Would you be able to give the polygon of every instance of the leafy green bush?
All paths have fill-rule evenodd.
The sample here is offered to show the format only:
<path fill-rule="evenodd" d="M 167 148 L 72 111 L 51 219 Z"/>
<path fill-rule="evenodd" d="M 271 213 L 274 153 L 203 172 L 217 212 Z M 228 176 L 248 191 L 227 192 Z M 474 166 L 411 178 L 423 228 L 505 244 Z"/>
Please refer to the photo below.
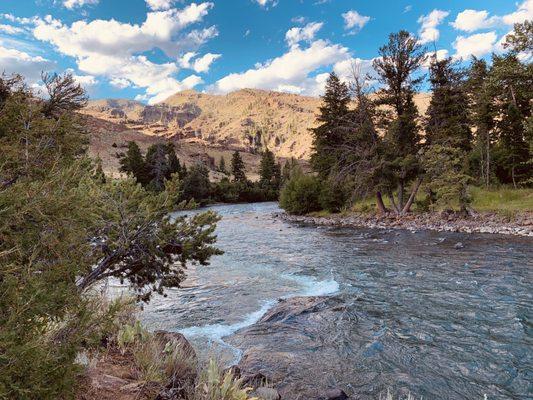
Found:
<path fill-rule="evenodd" d="M 321 183 L 317 177 L 301 174 L 303 175 L 293 175 L 283 188 L 280 195 L 280 207 L 291 214 L 301 215 L 320 210 L 321 206 L 319 198 L 322 188 Z"/>
<path fill-rule="evenodd" d="M 331 180 L 327 180 L 322 184 L 322 188 L 319 195 L 319 201 L 322 208 L 323 209 L 333 213 L 338 212 L 344 207 L 347 200 L 347 192 L 345 187 L 342 182 L 338 182 Z"/>

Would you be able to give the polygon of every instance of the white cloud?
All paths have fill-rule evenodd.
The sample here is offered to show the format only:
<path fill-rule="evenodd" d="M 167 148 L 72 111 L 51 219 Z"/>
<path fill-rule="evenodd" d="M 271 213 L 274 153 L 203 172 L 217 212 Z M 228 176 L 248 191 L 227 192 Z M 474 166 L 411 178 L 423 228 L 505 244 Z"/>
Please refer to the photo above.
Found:
<path fill-rule="evenodd" d="M 208 53 L 202 56 L 203 57 L 196 58 L 197 54 L 196 52 L 187 52 L 178 59 L 178 63 L 182 68 L 193 69 L 195 72 L 200 73 L 208 72 L 211 64 L 216 60 L 221 57 L 221 54 Z"/>
<path fill-rule="evenodd" d="M 122 78 L 112 78 L 109 82 L 112 86 L 118 89 L 124 89 L 131 86 L 133 84 L 128 79 Z"/>
<path fill-rule="evenodd" d="M 481 29 L 485 29 L 496 26 L 501 20 L 496 16 L 490 17 L 488 12 L 484 10 L 480 11 L 470 9 L 466 9 L 458 14 L 454 22 L 450 23 L 455 29 L 464 31 L 468 32 L 472 32 Z"/>
<path fill-rule="evenodd" d="M 278 0 L 255 0 L 255 2 L 259 4 L 261 7 L 265 7 L 265 8 L 269 5 L 275 6 L 278 4 Z"/>
<path fill-rule="evenodd" d="M 424 44 L 432 42 L 437 42 L 440 36 L 440 32 L 437 28 L 440 23 L 449 15 L 449 12 L 441 10 L 435 9 L 428 14 L 429 15 L 424 15 L 419 18 L 418 21 L 421 25 L 419 32 L 419 43 Z"/>
<path fill-rule="evenodd" d="M 95 5 L 99 3 L 99 0 L 63 0 L 63 4 L 66 8 L 71 9 L 78 7 L 81 7 L 85 5 Z"/>
<path fill-rule="evenodd" d="M 19 34 L 25 31 L 24 30 L 24 29 L 12 25 L 4 24 L 0 24 L 0 32 L 3 32 L 12 35 Z"/>
<path fill-rule="evenodd" d="M 456 51 L 454 58 L 459 59 L 466 59 L 472 56 L 480 57 L 492 52 L 494 49 L 497 38 L 496 32 L 492 31 L 491 32 L 475 34 L 467 37 L 462 36 L 458 36 L 454 42 L 453 45 Z"/>
<path fill-rule="evenodd" d="M 440 49 L 435 52 L 436 51 L 427 52 L 425 55 L 425 59 L 422 65 L 422 67 L 427 69 L 430 65 L 434 56 L 435 57 L 437 61 L 441 61 L 449 57 L 449 51 L 445 49 Z"/>
<path fill-rule="evenodd" d="M 503 22 L 508 25 L 512 25 L 516 23 L 521 23 L 527 20 L 533 19 L 533 0 L 526 0 L 518 6 L 517 11 L 503 16 L 502 19 Z"/>
<path fill-rule="evenodd" d="M 345 13 L 341 14 L 344 20 L 344 24 L 345 30 L 351 30 L 348 34 L 354 34 L 358 31 L 362 29 L 370 20 L 370 16 L 364 16 L 360 14 L 354 10 L 350 10 Z"/>
<path fill-rule="evenodd" d="M 171 8 L 173 6 L 174 0 L 146 0 L 147 5 L 150 9 L 155 10 L 167 10 Z"/>
<path fill-rule="evenodd" d="M 290 48 L 295 47 L 299 45 L 299 42 L 305 41 L 309 42 L 313 40 L 316 34 L 322 27 L 324 23 L 318 22 L 309 23 L 303 27 L 294 27 L 290 29 L 286 32 L 285 38 Z"/>
<path fill-rule="evenodd" d="M 173 60 L 184 51 L 193 50 L 218 34 L 215 26 L 183 32 L 192 25 L 201 21 L 213 6 L 211 2 L 198 3 L 192 3 L 182 9 L 172 9 L 147 13 L 146 20 L 141 24 L 124 23 L 114 20 L 76 21 L 69 26 L 49 16 L 36 20 L 33 32 L 36 39 L 53 44 L 60 53 L 75 58 L 80 71 L 93 76 L 104 76 L 110 80 L 115 87 L 123 87 L 127 84 L 146 89 L 146 97 L 152 102 L 167 96 L 171 90 L 180 90 L 202 81 L 199 77 L 189 77 L 180 82 L 175 77 L 179 70 L 177 63 L 173 62 L 157 63 L 151 61 L 143 54 L 158 47 Z M 207 58 L 197 65 L 202 70 L 208 69 L 210 63 Z"/>
<path fill-rule="evenodd" d="M 515 23 L 520 23 L 533 18 L 533 0 L 526 0 L 517 5 L 517 11 L 501 16 L 489 16 L 489 12 L 485 10 L 479 10 L 467 9 L 459 13 L 456 18 L 451 24 L 455 29 L 470 32 L 483 29 L 487 29 L 503 25 L 507 25 L 511 26 Z"/>
<path fill-rule="evenodd" d="M 320 68 L 331 65 L 348 58 L 348 49 L 336 44 L 330 44 L 322 40 L 318 40 L 311 43 L 309 47 L 305 49 L 298 47 L 291 48 L 288 52 L 268 62 L 259 65 L 242 73 L 232 73 L 219 80 L 208 89 L 212 92 L 225 93 L 244 88 L 255 88 L 282 91 L 315 95 L 321 80 L 320 75 L 312 77 L 311 74 Z"/>
<path fill-rule="evenodd" d="M 193 66 L 194 71 L 198 73 L 203 73 L 208 72 L 211 64 L 216 60 L 221 57 L 221 54 L 218 54 L 208 53 L 203 56 L 195 60 Z"/>
<path fill-rule="evenodd" d="M 39 80 L 41 76 L 41 72 L 49 71 L 55 67 L 55 63 L 40 56 L 34 56 L 20 50 L 4 47 L 0 45 L 0 71 L 4 71 L 8 74 L 17 73 L 21 74 L 27 78 L 31 82 L 35 82 Z"/>

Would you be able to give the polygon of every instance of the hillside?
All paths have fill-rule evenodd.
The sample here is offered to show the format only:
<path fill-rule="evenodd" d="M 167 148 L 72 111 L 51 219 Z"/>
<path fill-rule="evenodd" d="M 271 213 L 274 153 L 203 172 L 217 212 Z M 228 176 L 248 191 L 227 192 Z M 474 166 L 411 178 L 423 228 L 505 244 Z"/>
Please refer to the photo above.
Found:
<path fill-rule="evenodd" d="M 229 161 L 230 152 L 240 150 L 247 153 L 245 160 L 252 173 L 256 172 L 259 158 L 256 153 L 266 146 L 273 151 L 278 158 L 294 157 L 301 160 L 307 160 L 310 156 L 312 139 L 309 129 L 314 126 L 321 99 L 292 94 L 252 89 L 244 89 L 224 95 L 216 95 L 201 93 L 190 90 L 177 93 L 158 105 L 148 106 L 136 101 L 119 99 L 92 100 L 82 112 L 90 117 L 88 126 L 95 128 L 91 149 L 92 153 L 101 156 L 108 171 L 115 171 L 117 166 L 113 154 L 117 152 L 110 145 L 122 146 L 129 140 L 135 140 L 145 147 L 162 139 L 174 141 L 178 146 L 180 155 L 188 162 L 198 157 L 213 157 L 217 162 L 222 155 Z M 426 111 L 429 101 L 429 94 L 420 94 L 414 99 L 422 114 Z"/>

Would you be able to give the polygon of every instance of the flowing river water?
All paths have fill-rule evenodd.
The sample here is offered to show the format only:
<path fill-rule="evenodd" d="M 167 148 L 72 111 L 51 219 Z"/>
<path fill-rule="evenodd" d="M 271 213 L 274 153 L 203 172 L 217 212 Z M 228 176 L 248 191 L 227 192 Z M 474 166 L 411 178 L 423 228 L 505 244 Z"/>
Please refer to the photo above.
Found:
<path fill-rule="evenodd" d="M 212 206 L 223 217 L 217 229 L 218 245 L 226 254 L 213 258 L 210 266 L 190 268 L 182 289 L 169 291 L 167 297 L 156 297 L 143 311 L 143 320 L 150 328 L 182 332 L 195 346 L 202 358 L 215 356 L 230 364 L 239 361 L 244 349 L 232 344 L 231 336 L 256 322 L 282 298 L 288 299 L 297 296 L 327 296 L 335 299 L 352 318 L 340 318 L 333 327 L 324 325 L 316 334 L 328 343 L 327 356 L 314 357 L 321 349 L 304 349 L 291 345 L 291 333 L 278 332 L 272 344 L 279 351 L 300 351 L 304 371 L 299 378 L 302 385 L 331 385 L 364 398 L 376 398 L 389 388 L 395 393 L 409 391 L 418 398 L 461 399 L 512 399 L 532 398 L 533 389 L 533 240 L 529 238 L 507 237 L 495 235 L 336 228 L 321 228 L 293 224 L 272 217 L 279 210 L 276 203 Z M 456 249 L 457 242 L 463 242 L 464 248 Z"/>

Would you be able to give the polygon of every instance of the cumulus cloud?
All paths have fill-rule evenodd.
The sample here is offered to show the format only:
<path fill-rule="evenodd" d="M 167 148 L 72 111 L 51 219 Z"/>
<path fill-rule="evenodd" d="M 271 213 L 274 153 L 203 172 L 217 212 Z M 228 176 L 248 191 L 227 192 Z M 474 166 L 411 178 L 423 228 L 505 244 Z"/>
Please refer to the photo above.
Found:
<path fill-rule="evenodd" d="M 485 10 L 479 10 L 467 9 L 459 13 L 456 18 L 451 24 L 455 29 L 468 32 L 473 32 L 478 30 L 487 29 L 502 25 L 507 25 L 511 26 L 516 23 L 520 23 L 533 18 L 533 0 L 526 0 L 521 3 L 519 3 L 515 12 L 501 16 L 489 16 L 489 12 Z"/>
<path fill-rule="evenodd" d="M 99 3 L 99 0 L 63 0 L 63 5 L 68 9 L 73 9 L 77 7 L 81 7 L 85 5 L 95 5 Z"/>
<path fill-rule="evenodd" d="M 324 23 L 318 22 L 312 22 L 302 27 L 294 27 L 290 29 L 286 32 L 285 39 L 290 48 L 297 47 L 301 41 L 311 42 L 314 39 L 316 34 L 322 27 Z"/>
<path fill-rule="evenodd" d="M 0 24 L 0 32 L 3 32 L 12 35 L 19 34 L 24 32 L 24 29 L 12 25 L 4 24 Z"/>
<path fill-rule="evenodd" d="M 118 89 L 124 89 L 131 86 L 132 84 L 128 79 L 122 78 L 112 78 L 109 82 L 112 86 Z"/>
<path fill-rule="evenodd" d="M 145 94 L 151 103 L 168 96 L 170 91 L 189 89 L 191 85 L 200 83 L 202 78 L 191 76 L 180 82 L 175 77 L 179 70 L 176 62 L 154 63 L 143 54 L 158 47 L 173 60 L 184 51 L 195 49 L 219 33 L 214 26 L 202 29 L 184 30 L 196 23 L 201 22 L 213 6 L 211 2 L 198 3 L 192 3 L 182 9 L 172 9 L 147 13 L 146 20 L 141 24 L 133 24 L 110 20 L 76 21 L 69 26 L 49 16 L 36 20 L 33 32 L 36 39 L 51 43 L 61 53 L 75 58 L 80 71 L 89 75 L 107 77 L 115 87 L 123 87 L 127 84 L 147 90 Z M 214 59 L 210 56 L 199 63 L 198 68 L 203 71 L 207 70 Z"/>
<path fill-rule="evenodd" d="M 55 67 L 55 63 L 40 56 L 35 56 L 19 50 L 4 47 L 0 45 L 0 71 L 5 71 L 7 74 L 18 73 L 26 77 L 31 82 L 35 82 L 39 80 L 42 72 L 51 70 Z"/>
<path fill-rule="evenodd" d="M 441 61 L 449 57 L 449 51 L 445 49 L 440 49 L 435 52 L 436 51 L 427 52 L 425 55 L 425 59 L 422 65 L 422 67 L 427 69 L 430 65 L 434 57 L 435 57 L 437 61 Z"/>
<path fill-rule="evenodd" d="M 321 40 L 317 40 L 311 43 L 308 48 L 293 47 L 286 53 L 274 59 L 241 73 L 232 73 L 217 81 L 208 90 L 219 93 L 225 93 L 244 88 L 255 88 L 313 95 L 317 94 L 318 89 L 325 79 L 322 74 L 311 76 L 316 70 L 336 63 L 349 57 L 347 48 Z"/>
<path fill-rule="evenodd" d="M 178 61 L 179 65 L 184 68 L 192 69 L 198 73 L 203 73 L 208 72 L 211 65 L 214 61 L 221 57 L 221 54 L 208 53 L 201 57 L 196 58 L 197 54 L 196 52 L 186 52 Z"/>
<path fill-rule="evenodd" d="M 462 36 L 458 36 L 452 45 L 456 51 L 454 58 L 459 59 L 466 59 L 472 56 L 480 57 L 490 53 L 493 51 L 497 38 L 496 32 L 492 31 L 491 32 L 475 34 L 467 37 Z"/>
<path fill-rule="evenodd" d="M 344 26 L 345 30 L 350 30 L 349 34 L 355 34 L 360 30 L 370 21 L 370 17 L 361 15 L 356 10 L 350 10 L 345 13 L 341 14 L 344 20 Z"/>
<path fill-rule="evenodd" d="M 419 32 L 419 43 L 424 44 L 438 41 L 440 36 L 440 32 L 437 28 L 440 23 L 449 15 L 448 11 L 435 9 L 428 14 L 429 15 L 424 15 L 419 18 L 418 21 L 421 25 Z"/>
<path fill-rule="evenodd" d="M 512 25 L 516 23 L 521 23 L 527 20 L 533 19 L 533 0 L 527 0 L 518 5 L 517 11 L 503 16 L 502 19 L 503 22 L 508 25 Z"/>
<path fill-rule="evenodd" d="M 450 23 L 455 29 L 464 31 L 468 32 L 472 32 L 480 29 L 484 29 L 492 27 L 499 23 L 500 19 L 496 16 L 490 17 L 488 11 L 483 10 L 479 11 L 470 9 L 466 9 L 458 14 L 454 22 Z"/>
<path fill-rule="evenodd" d="M 146 0 L 147 5 L 150 9 L 155 10 L 167 10 L 171 8 L 173 6 L 174 0 Z"/>

